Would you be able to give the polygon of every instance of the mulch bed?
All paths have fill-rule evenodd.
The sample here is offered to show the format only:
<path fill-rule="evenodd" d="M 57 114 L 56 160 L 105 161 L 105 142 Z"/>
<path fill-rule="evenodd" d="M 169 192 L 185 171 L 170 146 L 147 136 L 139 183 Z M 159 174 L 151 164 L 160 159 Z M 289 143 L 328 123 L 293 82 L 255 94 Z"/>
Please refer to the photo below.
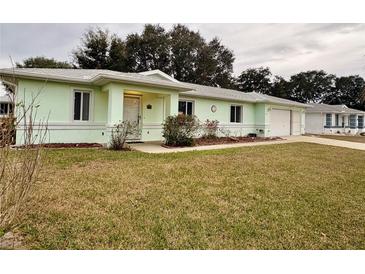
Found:
<path fill-rule="evenodd" d="M 194 139 L 195 143 L 195 146 L 215 145 L 224 144 L 246 143 L 257 142 L 261 142 L 279 140 L 285 140 L 279 137 L 220 137 L 218 138 L 198 138 Z M 162 145 L 162 146 L 167 148 L 171 148 L 182 147 L 180 146 L 173 146 Z"/>

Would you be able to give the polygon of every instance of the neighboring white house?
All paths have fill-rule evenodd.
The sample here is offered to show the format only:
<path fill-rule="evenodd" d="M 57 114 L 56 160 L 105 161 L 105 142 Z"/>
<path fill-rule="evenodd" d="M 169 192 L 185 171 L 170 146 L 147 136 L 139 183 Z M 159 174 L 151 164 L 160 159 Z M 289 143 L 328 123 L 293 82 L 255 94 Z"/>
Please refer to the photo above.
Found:
<path fill-rule="evenodd" d="M 306 109 L 305 122 L 305 132 L 315 134 L 357 134 L 365 131 L 364 126 L 364 120 L 365 112 L 358 110 L 349 108 L 345 105 L 339 105 L 317 104 L 310 104 L 313 107 Z"/>
<path fill-rule="evenodd" d="M 11 114 L 13 107 L 13 103 L 11 102 L 11 98 L 7 95 L 0 95 L 0 117 L 4 117 L 9 115 L 10 112 Z"/>

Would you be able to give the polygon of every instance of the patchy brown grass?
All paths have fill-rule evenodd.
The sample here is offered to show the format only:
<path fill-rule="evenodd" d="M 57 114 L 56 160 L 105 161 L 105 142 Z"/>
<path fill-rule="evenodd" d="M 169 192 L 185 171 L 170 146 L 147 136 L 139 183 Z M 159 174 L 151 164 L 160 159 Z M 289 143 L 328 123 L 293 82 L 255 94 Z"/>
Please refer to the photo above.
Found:
<path fill-rule="evenodd" d="M 365 143 L 365 136 L 361 136 L 357 135 L 358 136 L 353 136 L 335 135 L 318 135 L 319 137 L 338 140 L 345 141 L 347 141 L 361 143 Z"/>
<path fill-rule="evenodd" d="M 48 150 L 47 166 L 37 187 L 27 205 L 28 212 L 19 229 L 22 233 L 27 248 L 40 249 L 365 249 L 365 152 L 306 143 L 276 145 L 219 150 L 155 155 L 132 152 L 119 152 L 96 149 L 76 149 Z"/>

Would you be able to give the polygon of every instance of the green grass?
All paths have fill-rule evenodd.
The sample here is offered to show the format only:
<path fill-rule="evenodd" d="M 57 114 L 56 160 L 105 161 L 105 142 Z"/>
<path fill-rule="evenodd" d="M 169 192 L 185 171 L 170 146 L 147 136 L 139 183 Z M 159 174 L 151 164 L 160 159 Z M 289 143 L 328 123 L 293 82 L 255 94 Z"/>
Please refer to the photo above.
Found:
<path fill-rule="evenodd" d="M 41 249 L 365 249 L 365 152 L 306 143 L 276 145 L 157 155 L 134 152 L 120 152 L 92 149 L 47 150 L 46 164 L 40 180 L 27 205 L 27 213 L 19 228 L 23 235 L 26 248 Z"/>
<path fill-rule="evenodd" d="M 347 141 L 361 143 L 365 143 L 365 136 L 361 136 L 355 135 L 357 136 L 352 136 L 334 135 L 318 135 L 318 136 L 323 138 L 334 139 L 343 141 Z"/>

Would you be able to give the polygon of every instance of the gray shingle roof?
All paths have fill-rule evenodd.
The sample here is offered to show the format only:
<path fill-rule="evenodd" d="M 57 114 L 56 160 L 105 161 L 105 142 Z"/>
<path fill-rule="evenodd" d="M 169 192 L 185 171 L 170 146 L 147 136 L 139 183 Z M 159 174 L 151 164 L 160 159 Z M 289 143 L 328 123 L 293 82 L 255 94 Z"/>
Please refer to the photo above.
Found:
<path fill-rule="evenodd" d="M 136 73 L 127 73 L 108 70 L 90 69 L 64 69 L 30 68 L 18 68 L 12 69 L 6 68 L 8 69 L 0 69 L 0 75 L 30 77 L 53 80 L 91 84 L 100 85 L 107 80 L 116 81 L 123 81 L 129 83 L 136 83 L 177 89 L 181 91 L 190 90 L 183 83 L 179 82 L 166 81 Z"/>
<path fill-rule="evenodd" d="M 357 113 L 364 114 L 365 112 L 363 111 L 350 108 L 349 108 L 345 105 L 335 105 L 321 104 L 311 103 L 308 105 L 313 106 L 306 111 L 309 113 L 321 113 L 319 112 L 326 113 L 341 113 L 348 114 Z"/>
<path fill-rule="evenodd" d="M 241 101 L 247 102 L 264 103 L 268 103 L 286 105 L 302 107 L 309 107 L 308 105 L 289 100 L 267 95 L 254 92 L 243 92 L 231 89 L 220 88 L 201 85 L 196 84 L 184 83 L 184 84 L 192 87 L 193 91 L 182 92 L 181 95 L 186 95 L 196 97 L 202 97 L 219 99 Z"/>
<path fill-rule="evenodd" d="M 66 81 L 83 83 L 88 84 L 101 84 L 108 80 L 111 81 L 124 81 L 130 83 L 142 83 L 148 85 L 152 85 L 173 88 L 182 91 L 182 95 L 184 94 L 190 96 L 212 98 L 224 100 L 230 100 L 246 102 L 267 103 L 304 107 L 310 107 L 307 105 L 293 101 L 253 92 L 248 93 L 235 90 L 194 84 L 176 81 L 172 81 L 168 79 L 164 79 L 156 77 L 150 77 L 153 75 L 145 75 L 138 73 L 127 73 L 108 70 L 90 69 L 57 69 L 35 68 L 18 68 L 14 69 L 0 69 L 0 75 L 13 75 L 25 77 L 32 77 L 44 79 Z"/>

